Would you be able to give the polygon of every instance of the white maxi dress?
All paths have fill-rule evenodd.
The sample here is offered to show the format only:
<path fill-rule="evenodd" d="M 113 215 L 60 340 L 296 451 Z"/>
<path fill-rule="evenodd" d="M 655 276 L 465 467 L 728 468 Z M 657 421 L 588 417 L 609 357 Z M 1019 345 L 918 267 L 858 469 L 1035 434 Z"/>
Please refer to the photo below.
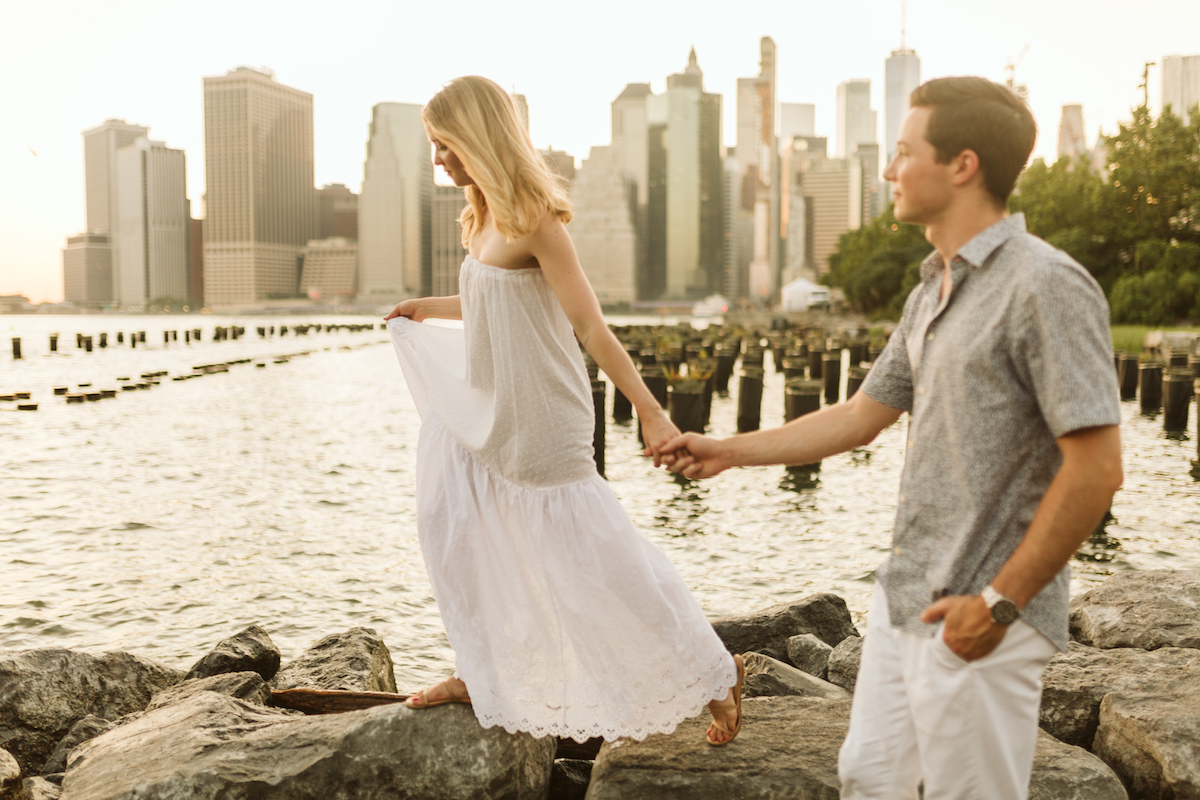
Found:
<path fill-rule="evenodd" d="M 422 418 L 417 459 L 418 535 L 437 604 L 457 660 L 456 674 L 468 687 L 476 717 L 483 726 L 582 740 L 591 737 L 640 739 L 673 730 L 682 719 L 699 714 L 710 700 L 723 699 L 736 680 L 735 664 L 670 561 L 635 528 L 594 464 L 592 445 L 594 420 L 589 380 L 570 323 L 539 268 L 507 270 L 467 257 L 459 274 L 464 328 L 438 327 L 395 317 L 388 326 L 409 388 Z"/>

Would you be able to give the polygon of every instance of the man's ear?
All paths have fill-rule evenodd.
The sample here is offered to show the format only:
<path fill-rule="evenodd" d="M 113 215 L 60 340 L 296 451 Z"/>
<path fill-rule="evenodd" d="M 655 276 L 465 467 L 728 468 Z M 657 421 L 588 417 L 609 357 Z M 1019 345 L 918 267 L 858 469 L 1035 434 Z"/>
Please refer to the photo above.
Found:
<path fill-rule="evenodd" d="M 970 149 L 965 149 L 954 158 L 951 163 L 952 171 L 951 175 L 953 184 L 958 187 L 965 186 L 976 178 L 982 183 L 983 175 L 979 158 L 976 152 Z"/>

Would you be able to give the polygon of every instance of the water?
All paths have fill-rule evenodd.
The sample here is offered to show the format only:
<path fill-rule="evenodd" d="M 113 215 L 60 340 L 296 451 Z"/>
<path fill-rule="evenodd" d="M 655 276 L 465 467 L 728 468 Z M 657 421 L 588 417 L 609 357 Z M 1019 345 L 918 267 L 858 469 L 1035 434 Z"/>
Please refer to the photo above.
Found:
<path fill-rule="evenodd" d="M 217 641 L 254 622 L 265 626 L 287 660 L 325 634 L 363 625 L 378 630 L 392 651 L 401 689 L 446 675 L 454 663 L 430 591 L 416 538 L 414 503 L 415 444 L 419 422 L 385 332 L 314 334 L 259 340 L 256 325 L 372 321 L 356 317 L 192 317 L 0 317 L 0 393 L 31 390 L 38 412 L 16 412 L 14 403 L 0 403 L 0 650 L 60 646 L 93 650 L 125 649 L 186 669 Z M 828 590 L 845 597 L 858 623 L 867 609 L 873 571 L 888 545 L 905 439 L 903 419 L 866 447 L 826 460 L 814 479 L 796 478 L 779 467 L 736 470 L 702 483 L 681 482 L 641 458 L 633 427 L 608 423 L 608 480 L 637 525 L 671 558 L 709 615 L 740 613 Z M 1087 544 L 1074 565 L 1077 592 L 1122 569 L 1195 568 L 1200 563 L 1200 485 L 1188 475 L 1196 441 L 1164 437 L 1159 420 L 1140 417 L 1135 403 L 1124 403 L 1125 481 L 1105 535 Z M 51 393 L 55 385 L 115 388 L 116 378 L 149 372 L 190 373 L 196 364 L 253 359 L 226 372 L 73 406 Z M 75 348 L 75 333 L 146 330 L 147 346 L 114 345 L 89 354 Z M 763 408 L 764 428 L 783 423 L 783 382 L 768 363 Z M 714 399 L 711 430 L 720 435 L 735 431 L 736 398 Z M 211 342 L 214 325 L 245 325 L 249 336 L 239 341 Z M 25 360 L 10 362 L 9 337 L 22 337 Z M 185 346 L 182 329 L 203 327 L 203 342 Z M 182 340 L 163 347 L 161 331 L 178 328 Z M 62 332 L 58 355 L 48 354 L 48 333 Z M 316 351 L 277 365 L 273 358 L 305 350 Z"/>

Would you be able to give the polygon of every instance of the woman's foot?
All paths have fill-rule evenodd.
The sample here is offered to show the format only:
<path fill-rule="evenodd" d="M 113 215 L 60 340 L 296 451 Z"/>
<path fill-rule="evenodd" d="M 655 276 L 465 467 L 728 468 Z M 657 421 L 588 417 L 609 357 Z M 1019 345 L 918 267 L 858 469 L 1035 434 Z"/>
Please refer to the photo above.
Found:
<path fill-rule="evenodd" d="M 742 722 L 742 712 L 741 708 L 742 690 L 745 677 L 745 668 L 741 655 L 733 655 L 737 671 L 737 681 L 724 700 L 710 702 L 708 706 L 713 719 L 706 733 L 706 740 L 710 745 L 721 746 L 728 744 L 739 734 Z"/>
<path fill-rule="evenodd" d="M 464 682 L 454 676 L 430 687 L 420 690 L 406 699 L 405 704 L 408 708 L 421 709 L 452 703 L 470 704 L 471 700 Z"/>

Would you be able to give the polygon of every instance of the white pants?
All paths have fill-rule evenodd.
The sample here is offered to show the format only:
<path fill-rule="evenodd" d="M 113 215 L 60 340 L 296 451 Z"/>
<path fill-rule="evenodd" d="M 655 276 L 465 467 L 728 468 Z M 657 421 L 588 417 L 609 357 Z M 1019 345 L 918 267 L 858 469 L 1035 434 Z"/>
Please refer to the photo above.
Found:
<path fill-rule="evenodd" d="M 1011 625 L 1000 645 L 986 657 L 969 663 L 956 656 L 943 641 L 941 626 L 933 637 L 910 634 L 890 627 L 884 591 L 875 587 L 853 700 L 849 732 L 839 754 L 842 799 L 916 800 L 920 781 L 924 781 L 924 800 L 1026 800 L 1037 736 L 1043 669 L 1056 649 L 1050 641 L 1021 619 Z"/>

